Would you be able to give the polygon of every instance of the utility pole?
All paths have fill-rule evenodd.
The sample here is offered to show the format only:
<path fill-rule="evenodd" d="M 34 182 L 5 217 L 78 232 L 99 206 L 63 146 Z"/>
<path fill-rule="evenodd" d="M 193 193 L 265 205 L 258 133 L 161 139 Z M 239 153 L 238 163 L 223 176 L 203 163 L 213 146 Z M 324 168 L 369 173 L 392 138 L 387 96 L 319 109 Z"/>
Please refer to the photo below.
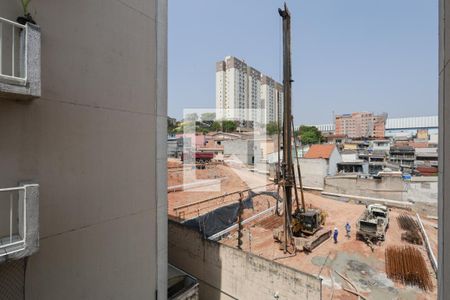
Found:
<path fill-rule="evenodd" d="M 278 10 L 283 22 L 283 76 L 284 98 L 284 104 L 283 111 L 284 115 L 283 120 L 283 159 L 282 168 L 284 192 L 284 251 L 286 254 L 288 245 L 291 243 L 292 236 L 291 231 L 291 220 L 293 177 L 292 150 L 291 143 L 292 134 L 291 125 L 291 85 L 292 81 L 291 76 L 291 62 L 290 39 L 291 16 L 286 4 L 284 4 L 284 9 L 279 8 Z"/>

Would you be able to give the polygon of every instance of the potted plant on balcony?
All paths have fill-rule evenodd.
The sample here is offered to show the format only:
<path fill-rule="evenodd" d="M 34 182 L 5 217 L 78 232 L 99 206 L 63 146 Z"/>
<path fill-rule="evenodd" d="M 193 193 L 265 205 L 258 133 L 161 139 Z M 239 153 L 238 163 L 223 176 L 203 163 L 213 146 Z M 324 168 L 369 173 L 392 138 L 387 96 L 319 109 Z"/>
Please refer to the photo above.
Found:
<path fill-rule="evenodd" d="M 23 11 L 24 15 L 17 18 L 17 22 L 20 24 L 24 25 L 27 23 L 36 24 L 28 10 L 28 6 L 29 6 L 31 0 L 21 0 L 22 8 L 23 6 Z"/>

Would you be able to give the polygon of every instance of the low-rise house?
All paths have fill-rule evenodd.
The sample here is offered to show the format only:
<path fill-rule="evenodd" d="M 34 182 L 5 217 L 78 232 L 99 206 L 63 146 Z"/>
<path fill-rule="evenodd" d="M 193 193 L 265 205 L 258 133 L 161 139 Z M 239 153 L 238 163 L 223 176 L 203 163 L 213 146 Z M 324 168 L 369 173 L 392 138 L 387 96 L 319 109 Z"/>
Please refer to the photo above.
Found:
<path fill-rule="evenodd" d="M 437 167 L 438 165 L 438 155 L 437 148 L 433 147 L 434 148 L 416 148 L 415 151 L 415 158 L 416 156 L 415 166 L 428 166 Z"/>
<path fill-rule="evenodd" d="M 242 138 L 246 139 L 246 135 L 244 138 L 241 134 L 235 133 L 231 133 L 223 132 L 219 131 L 219 132 L 208 133 L 206 136 L 206 143 L 209 144 L 214 144 L 214 147 L 223 146 L 222 142 L 225 141 L 231 140 L 242 139 Z"/>
<path fill-rule="evenodd" d="M 204 147 L 205 143 L 206 143 L 206 139 L 205 135 L 201 134 L 191 133 L 182 133 L 180 134 L 176 134 L 177 139 L 178 138 L 182 138 L 183 139 L 183 143 L 188 143 L 193 147 L 197 148 Z"/>
<path fill-rule="evenodd" d="M 337 174 L 337 164 L 342 162 L 342 158 L 335 144 L 317 144 L 311 146 L 307 153 L 299 160 L 304 186 L 323 188 L 324 184 L 324 178 L 327 176 L 333 176 Z"/>
<path fill-rule="evenodd" d="M 396 164 L 399 166 L 401 171 L 409 172 L 413 172 L 412 171 L 414 167 L 415 157 L 415 151 L 413 147 L 409 146 L 394 146 L 390 148 L 390 157 L 389 159 L 391 163 Z"/>
<path fill-rule="evenodd" d="M 356 150 L 343 150 L 341 153 L 342 161 L 337 163 L 337 167 L 339 175 L 340 174 L 355 174 L 353 173 L 362 174 L 367 174 L 369 170 L 368 166 L 369 164 L 368 162 L 362 159 L 360 159 Z"/>
<path fill-rule="evenodd" d="M 167 140 L 167 153 L 168 157 L 180 157 L 180 156 L 183 152 L 183 145 L 184 145 L 182 136 L 178 138 L 175 136 L 169 136 Z"/>
<path fill-rule="evenodd" d="M 317 159 L 322 160 L 326 163 L 327 167 L 327 175 L 329 176 L 336 175 L 337 171 L 337 163 L 342 162 L 342 158 L 336 146 L 332 144 L 316 144 L 311 146 L 308 152 L 304 155 L 304 159 Z"/>
<path fill-rule="evenodd" d="M 373 151 L 383 151 L 387 153 L 390 151 L 390 147 L 391 145 L 390 140 L 384 139 L 382 140 L 374 140 L 370 142 L 370 144 L 369 148 Z"/>

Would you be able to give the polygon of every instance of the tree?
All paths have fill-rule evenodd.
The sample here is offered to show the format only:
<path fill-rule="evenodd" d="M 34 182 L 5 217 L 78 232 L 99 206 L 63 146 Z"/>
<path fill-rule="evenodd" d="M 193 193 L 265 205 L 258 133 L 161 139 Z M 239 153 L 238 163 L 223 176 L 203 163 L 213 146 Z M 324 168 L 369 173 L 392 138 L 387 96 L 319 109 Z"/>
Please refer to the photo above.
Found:
<path fill-rule="evenodd" d="M 301 126 L 300 127 L 299 132 L 301 139 L 302 144 L 317 144 L 322 142 L 323 138 L 321 132 L 314 126 L 307 126 L 303 125 Z"/>
<path fill-rule="evenodd" d="M 201 115 L 201 119 L 203 122 L 208 121 L 214 121 L 216 118 L 216 113 L 210 112 L 206 113 L 202 113 Z"/>
<path fill-rule="evenodd" d="M 272 135 L 277 134 L 279 130 L 278 129 L 278 124 L 275 122 L 269 122 L 266 126 L 266 134 L 268 135 Z"/>
<path fill-rule="evenodd" d="M 194 122 L 198 120 L 198 118 L 199 118 L 197 113 L 189 113 L 188 115 L 187 113 L 184 119 L 185 122 Z"/>
<path fill-rule="evenodd" d="M 222 124 L 220 122 L 216 121 L 215 120 L 211 126 L 211 130 L 214 131 L 220 131 L 222 126 Z"/>
<path fill-rule="evenodd" d="M 167 130 L 168 134 L 172 134 L 179 133 L 180 129 L 181 123 L 174 118 L 172 118 L 168 117 L 167 120 L 168 125 Z"/>
<path fill-rule="evenodd" d="M 228 120 L 225 120 L 223 121 L 222 122 L 223 131 L 225 132 L 232 132 L 236 131 L 237 126 L 235 121 Z"/>

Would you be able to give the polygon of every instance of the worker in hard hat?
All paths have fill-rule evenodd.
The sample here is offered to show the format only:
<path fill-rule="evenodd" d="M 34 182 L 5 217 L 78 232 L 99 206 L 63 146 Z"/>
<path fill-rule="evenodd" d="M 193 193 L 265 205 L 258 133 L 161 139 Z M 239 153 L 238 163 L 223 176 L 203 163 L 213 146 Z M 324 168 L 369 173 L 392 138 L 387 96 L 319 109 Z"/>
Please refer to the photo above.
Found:
<path fill-rule="evenodd" d="M 346 222 L 345 228 L 346 232 L 346 236 L 350 239 L 351 235 L 350 236 L 351 230 L 351 224 L 350 226 L 349 222 Z"/>
<path fill-rule="evenodd" d="M 339 242 L 338 241 L 337 238 L 338 240 L 338 231 L 337 227 L 335 227 L 333 233 L 334 244 L 335 243 Z"/>

